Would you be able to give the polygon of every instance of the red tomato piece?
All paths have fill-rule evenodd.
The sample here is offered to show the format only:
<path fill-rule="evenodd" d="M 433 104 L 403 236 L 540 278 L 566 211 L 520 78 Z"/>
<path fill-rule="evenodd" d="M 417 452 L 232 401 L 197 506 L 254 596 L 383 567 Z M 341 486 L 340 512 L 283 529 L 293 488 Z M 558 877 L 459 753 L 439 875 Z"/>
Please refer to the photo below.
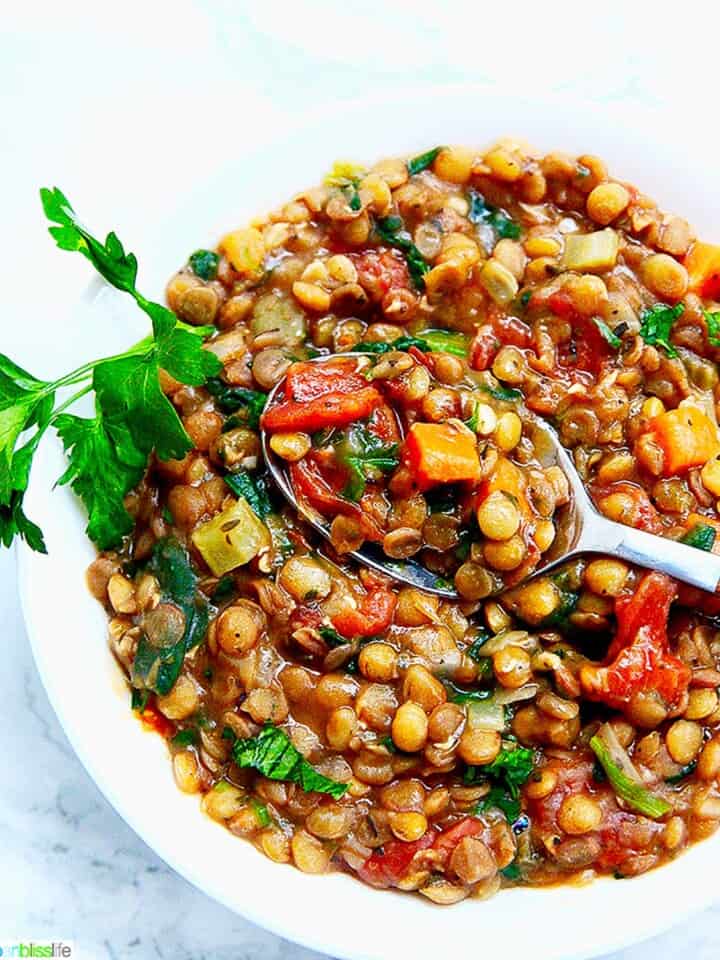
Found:
<path fill-rule="evenodd" d="M 377 388 L 366 386 L 352 393 L 331 392 L 306 402 L 288 401 L 267 409 L 262 416 L 262 427 L 269 431 L 302 431 L 313 432 L 326 427 L 347 425 L 357 420 L 364 420 L 384 401 Z"/>
<path fill-rule="evenodd" d="M 330 393 L 350 394 L 367 387 L 367 382 L 362 375 L 356 372 L 357 360 L 338 360 L 331 363 L 308 363 L 298 362 L 291 365 L 287 372 L 285 391 L 288 400 L 303 402 L 309 401 Z"/>
<path fill-rule="evenodd" d="M 413 842 L 391 841 L 385 843 L 381 849 L 372 853 L 357 871 L 359 877 L 365 882 L 378 887 L 396 886 L 408 871 L 414 858 L 417 853 L 432 846 L 436 835 L 435 831 L 429 830 L 418 840 Z"/>
<path fill-rule="evenodd" d="M 688 688 L 691 675 L 690 668 L 668 650 L 667 626 L 670 607 L 677 594 L 676 583 L 665 575 L 654 571 L 645 575 L 633 594 L 616 599 L 617 632 L 608 652 L 605 666 L 583 665 L 580 674 L 581 685 L 589 699 L 597 700 L 622 710 L 636 692 L 657 692 L 669 708 L 677 706 Z"/>
<path fill-rule="evenodd" d="M 390 591 L 382 587 L 378 587 L 373 592 L 362 597 L 357 607 L 349 607 L 331 617 L 334 628 L 343 636 L 349 638 L 371 636 L 381 633 L 389 627 L 392 621 L 398 597 Z"/>
<path fill-rule="evenodd" d="M 469 364 L 472 369 L 482 371 L 490 367 L 501 345 L 494 328 L 489 324 L 483 324 L 478 330 L 470 345 L 469 356 Z"/>
<path fill-rule="evenodd" d="M 435 840 L 433 847 L 447 861 L 461 840 L 467 837 L 477 836 L 485 831 L 486 825 L 479 819 L 472 817 L 466 817 L 440 833 Z"/>
<path fill-rule="evenodd" d="M 351 254 L 350 257 L 358 271 L 358 282 L 374 301 L 380 302 L 391 289 L 408 289 L 410 285 L 410 279 L 406 264 L 400 255 L 388 250 L 382 251 L 371 250 L 360 254 Z"/>
<path fill-rule="evenodd" d="M 141 721 L 145 727 L 158 733 L 166 739 L 175 733 L 175 725 L 162 714 L 152 706 L 146 705 L 143 710 L 138 713 Z"/>
<path fill-rule="evenodd" d="M 324 515 L 334 516 L 339 513 L 352 516 L 361 517 L 361 511 L 358 505 L 341 497 L 329 484 L 315 461 L 308 457 L 289 465 L 290 478 L 295 493 L 299 500 L 303 500 Z"/>

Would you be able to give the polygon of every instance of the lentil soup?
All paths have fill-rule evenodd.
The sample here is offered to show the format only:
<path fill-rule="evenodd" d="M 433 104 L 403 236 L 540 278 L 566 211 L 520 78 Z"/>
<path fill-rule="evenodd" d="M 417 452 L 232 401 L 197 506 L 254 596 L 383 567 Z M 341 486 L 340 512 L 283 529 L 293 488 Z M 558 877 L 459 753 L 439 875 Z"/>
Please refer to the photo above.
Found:
<path fill-rule="evenodd" d="M 696 239 L 687 221 L 664 213 L 635 187 L 614 179 L 597 156 L 535 155 L 507 140 L 485 151 L 438 147 L 416 158 L 384 160 L 369 168 L 337 162 L 320 186 L 300 194 L 270 216 L 224 236 L 216 250 L 197 250 L 167 286 L 168 304 L 185 323 L 217 328 L 205 347 L 222 361 L 222 373 L 201 387 L 188 387 L 163 374 L 162 383 L 195 447 L 183 460 L 154 460 L 127 504 L 136 524 L 123 549 L 101 553 L 88 570 L 90 589 L 109 611 L 111 649 L 128 676 L 134 712 L 167 740 L 179 789 L 201 795 L 203 811 L 274 860 L 313 874 L 341 868 L 373 886 L 416 891 L 438 905 L 491 895 L 503 886 L 583 881 L 602 873 L 626 878 L 650 870 L 716 830 L 720 820 L 719 599 L 613 559 L 589 558 L 521 584 L 556 539 L 555 515 L 569 497 L 565 477 L 547 461 L 533 422 L 538 415 L 554 425 L 601 512 L 615 520 L 708 550 L 718 550 L 720 471 L 717 413 L 720 330 L 720 248 Z M 377 540 L 390 558 L 416 556 L 461 595 L 457 603 L 394 584 L 346 558 L 365 540 Z M 266 480 L 258 436 L 261 423 L 303 501 L 331 522 L 330 544 L 290 512 Z M 270 406 L 266 394 L 284 380 L 284 393 Z M 336 355 L 323 369 L 309 360 Z"/>

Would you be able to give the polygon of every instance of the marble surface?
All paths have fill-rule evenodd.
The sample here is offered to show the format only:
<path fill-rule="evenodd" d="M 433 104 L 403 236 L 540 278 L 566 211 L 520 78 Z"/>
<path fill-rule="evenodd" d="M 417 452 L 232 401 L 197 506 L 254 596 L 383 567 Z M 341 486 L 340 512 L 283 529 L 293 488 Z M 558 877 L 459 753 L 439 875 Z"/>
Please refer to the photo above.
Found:
<path fill-rule="evenodd" d="M 99 223 L 111 223 L 130 237 L 154 209 L 133 210 L 133 184 L 141 177 L 159 191 L 181 190 L 185 178 L 215 149 L 237 150 L 254 131 L 269 128 L 308 106 L 395 86 L 429 84 L 480 81 L 522 91 L 529 82 L 595 99 L 636 99 L 640 106 L 675 101 L 674 121 L 706 106 L 702 96 L 681 100 L 684 90 L 713 91 L 718 13 L 704 3 L 685 2 L 683 18 L 663 16 L 678 5 L 653 4 L 654 19 L 646 18 L 647 5 L 606 2 L 590 26 L 577 18 L 577 2 L 557 2 L 550 22 L 543 25 L 536 5 L 516 0 L 514 23 L 527 13 L 529 26 L 508 37 L 502 14 L 483 4 L 350 2 L 250 3 L 229 0 L 141 4 L 128 0 L 108 16 L 106 4 L 40 2 L 4 11 L 0 39 L 0 141 L 3 229 L 0 233 L 0 271 L 3 287 L 2 350 L 42 372 L 60 369 L 76 348 L 63 333 L 62 304 L 71 305 L 88 279 L 83 263 L 57 254 L 47 242 L 35 195 L 38 184 L 56 181 Z M 173 873 L 129 829 L 99 793 L 71 751 L 39 683 L 19 613 L 13 555 L 0 550 L 0 613 L 4 650 L 0 682 L 0 944 L 14 938 L 74 938 L 79 957 L 113 960 L 227 960 L 308 960 L 316 955 L 271 936 L 212 902 Z M 663 936 L 615 955 L 614 960 L 644 960 L 687 954 L 698 960 L 714 960 L 720 951 L 720 908 L 715 908 Z M 58 622 L 58 642 L 72 644 L 72 611 Z M 552 29 L 560 56 L 548 61 L 542 43 Z"/>

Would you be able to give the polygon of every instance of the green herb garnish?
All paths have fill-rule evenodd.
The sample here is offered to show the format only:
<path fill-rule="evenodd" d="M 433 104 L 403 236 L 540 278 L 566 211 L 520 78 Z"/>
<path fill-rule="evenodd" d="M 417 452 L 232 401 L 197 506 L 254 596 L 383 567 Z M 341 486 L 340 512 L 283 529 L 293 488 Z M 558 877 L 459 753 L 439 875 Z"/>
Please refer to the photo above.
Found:
<path fill-rule="evenodd" d="M 176 540 L 169 538 L 157 542 L 147 568 L 157 578 L 164 601 L 178 607 L 184 615 L 184 631 L 179 640 L 173 633 L 165 640 L 154 636 L 152 644 L 144 633 L 139 639 L 132 670 L 133 685 L 150 689 L 164 696 L 172 689 L 179 675 L 186 653 L 203 641 L 207 629 L 209 618 L 208 604 L 203 595 L 197 588 L 198 579 L 187 552 Z"/>
<path fill-rule="evenodd" d="M 511 219 L 507 213 L 486 203 L 485 198 L 478 192 L 474 190 L 469 190 L 468 195 L 470 206 L 467 218 L 474 224 L 482 224 L 490 226 L 498 238 L 518 239 L 521 235 L 521 227 Z"/>
<path fill-rule="evenodd" d="M 382 241 L 388 245 L 399 250 L 404 254 L 410 275 L 416 287 L 420 290 L 424 289 L 424 276 L 430 270 L 430 266 L 425 260 L 419 250 L 413 242 L 409 233 L 405 228 L 403 220 L 398 216 L 393 215 L 375 220 L 375 230 Z"/>
<path fill-rule="evenodd" d="M 677 784 L 694 772 L 697 766 L 697 761 L 693 760 L 682 768 L 677 774 L 665 778 L 665 782 L 669 784 Z"/>
<path fill-rule="evenodd" d="M 493 387 L 483 384 L 481 384 L 479 389 L 498 400 L 508 402 L 512 402 L 522 397 L 522 392 L 516 389 L 502 386 Z"/>
<path fill-rule="evenodd" d="M 421 331 L 417 336 L 404 335 L 391 342 L 360 342 L 352 348 L 352 352 L 361 352 L 377 354 L 382 354 L 393 351 L 408 351 L 412 346 L 426 353 L 433 352 L 443 352 L 462 357 L 467 357 L 468 351 L 468 341 L 465 335 L 456 331 L 436 330 Z"/>
<path fill-rule="evenodd" d="M 348 643 L 348 639 L 340 635 L 333 627 L 326 625 L 320 625 L 318 628 L 318 632 L 322 639 L 332 647 L 342 646 Z"/>
<path fill-rule="evenodd" d="M 670 343 L 669 339 L 672 328 L 675 322 L 684 312 L 684 305 L 680 303 L 672 307 L 662 303 L 657 303 L 642 312 L 640 332 L 646 344 L 662 347 L 670 358 L 677 357 L 677 351 Z"/>
<path fill-rule="evenodd" d="M 244 498 L 255 513 L 261 520 L 265 519 L 274 511 L 269 497 L 267 481 L 265 477 L 252 475 L 246 471 L 241 471 L 225 474 L 223 480 L 236 496 Z"/>
<path fill-rule="evenodd" d="M 593 317 L 592 320 L 606 342 L 614 349 L 618 349 L 621 347 L 622 341 L 604 321 L 598 317 Z"/>
<path fill-rule="evenodd" d="M 348 469 L 349 477 L 342 496 L 357 503 L 365 492 L 367 482 L 377 480 L 385 473 L 395 469 L 399 462 L 398 443 L 388 444 L 370 432 L 364 424 L 352 424 L 335 447 L 337 461 Z"/>
<path fill-rule="evenodd" d="M 115 233 L 110 233 L 103 244 L 82 228 L 66 196 L 57 188 L 40 190 L 45 214 L 54 225 L 48 229 L 60 249 L 82 253 L 111 285 L 129 294 L 152 321 L 152 333 L 123 354 L 92 361 L 53 381 L 41 381 L 0 353 L 0 543 L 7 546 L 19 535 L 36 551 L 46 552 L 42 531 L 24 513 L 23 504 L 33 458 L 44 432 L 52 425 L 62 440 L 70 463 L 58 483 L 70 485 L 83 501 L 88 513 L 87 533 L 100 549 L 115 548 L 134 526 L 124 504 L 125 495 L 140 481 L 153 449 L 160 459 L 181 459 L 193 446 L 174 407 L 159 387 L 160 368 L 187 385 L 200 385 L 222 368 L 219 359 L 202 348 L 202 341 L 214 328 L 192 328 L 178 320 L 166 307 L 146 299 L 136 288 L 137 262 L 133 253 L 126 253 Z M 64 412 L 72 403 L 93 390 L 95 395 L 95 416 L 83 418 Z M 65 402 L 57 403 L 57 392 L 66 387 L 78 388 Z M 21 445 L 21 437 L 29 431 L 32 435 Z"/>
<path fill-rule="evenodd" d="M 407 169 L 410 177 L 430 167 L 434 162 L 439 153 L 443 148 L 438 146 L 407 161 Z"/>
<path fill-rule="evenodd" d="M 145 709 L 148 703 L 151 691 L 144 689 L 132 688 L 131 693 L 131 710 L 142 713 Z"/>
<path fill-rule="evenodd" d="M 492 763 L 481 767 L 467 767 L 464 780 L 471 783 L 489 780 L 492 784 L 490 792 L 479 803 L 476 812 L 480 813 L 492 807 L 500 809 L 511 824 L 520 816 L 521 808 L 519 797 L 519 789 L 530 777 L 535 762 L 532 749 L 521 747 L 503 747 Z"/>
<path fill-rule="evenodd" d="M 720 311 L 710 312 L 703 309 L 703 315 L 706 322 L 707 328 L 708 343 L 712 346 L 716 347 L 720 346 Z"/>
<path fill-rule="evenodd" d="M 716 539 L 717 532 L 714 527 L 707 524 L 697 523 L 685 534 L 680 538 L 680 542 L 708 552 L 712 550 Z"/>
<path fill-rule="evenodd" d="M 235 413 L 240 410 L 244 413 L 246 425 L 252 429 L 258 429 L 260 418 L 267 402 L 267 395 L 261 392 L 239 387 L 235 387 L 227 384 L 219 378 L 209 378 L 205 385 L 207 389 L 215 399 L 221 410 L 226 413 Z"/>
<path fill-rule="evenodd" d="M 175 746 L 182 747 L 186 747 L 195 744 L 198 738 L 197 732 L 195 729 L 187 728 L 177 732 L 171 739 L 171 743 Z"/>
<path fill-rule="evenodd" d="M 342 797 L 348 789 L 348 784 L 332 780 L 315 770 L 311 765 L 294 746 L 283 729 L 267 724 L 255 738 L 236 740 L 232 749 L 234 762 L 241 768 L 252 768 L 268 779 L 297 783 L 304 791 L 328 794 L 336 799 Z"/>
<path fill-rule="evenodd" d="M 600 736 L 594 735 L 590 741 L 590 746 L 604 770 L 610 783 L 616 794 L 634 810 L 652 819 L 658 819 L 667 814 L 672 808 L 670 804 L 660 797 L 654 795 L 644 787 L 631 779 L 612 758 L 610 751 Z"/>
<path fill-rule="evenodd" d="M 189 258 L 189 263 L 194 273 L 203 280 L 208 281 L 215 279 L 217 275 L 219 260 L 218 254 L 209 250 L 201 249 L 194 252 Z"/>

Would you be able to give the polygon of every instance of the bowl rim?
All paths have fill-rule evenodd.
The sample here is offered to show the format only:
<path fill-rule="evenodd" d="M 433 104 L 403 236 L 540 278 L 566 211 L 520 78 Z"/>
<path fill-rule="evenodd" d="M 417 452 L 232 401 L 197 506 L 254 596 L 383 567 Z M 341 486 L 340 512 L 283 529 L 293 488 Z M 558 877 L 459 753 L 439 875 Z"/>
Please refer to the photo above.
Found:
<path fill-rule="evenodd" d="M 316 916 L 305 903 L 306 910 L 294 913 L 290 920 L 279 911 L 271 896 L 265 904 L 256 891 L 245 891 L 243 901 L 215 877 L 209 876 L 173 850 L 133 808 L 130 795 L 109 780 L 99 761 L 95 740 L 71 718 L 63 701 L 63 688 L 43 632 L 43 622 L 33 585 L 44 564 L 56 561 L 33 554 L 24 543 L 16 550 L 20 603 L 37 668 L 57 718 L 86 771 L 113 807 L 146 844 L 174 870 L 200 890 L 260 926 L 311 949 L 352 960 L 377 960 L 388 955 L 382 946 L 368 941 L 366 932 L 335 929 L 331 939 L 320 929 L 311 928 Z M 638 907 L 649 902 L 656 904 L 680 882 L 681 904 L 675 912 L 650 909 L 644 917 L 639 909 L 619 924 L 605 923 L 594 931 L 591 944 L 587 942 L 587 931 L 575 930 L 567 942 L 553 944 L 542 956 L 554 960 L 596 956 L 618 949 L 661 932 L 719 899 L 711 884 L 698 885 L 693 879 L 694 863 L 710 862 L 708 856 L 698 856 L 698 851 L 709 850 L 714 841 L 706 839 L 677 860 L 632 881 L 632 885 L 620 885 L 609 879 L 596 880 L 591 886 L 593 890 L 623 886 L 623 898 Z M 277 885 L 295 890 L 299 881 L 310 891 L 337 894 L 342 902 L 351 897 L 375 907 L 381 916 L 391 911 L 430 933 L 432 926 L 447 927 L 451 936 L 459 907 L 469 906 L 469 901 L 441 913 L 421 898 L 371 890 L 341 874 L 319 879 L 294 872 L 294 881 Z M 469 106 L 480 96 L 495 95 L 492 86 L 461 84 L 419 91 L 415 87 L 397 91 L 391 96 L 361 97 L 335 105 L 334 114 L 342 131 L 353 117 L 356 122 L 372 123 L 373 110 L 403 107 L 410 112 L 419 95 L 425 101 L 457 111 L 458 100 Z M 513 914 L 518 907 L 543 900 L 542 913 L 552 899 L 564 908 L 578 908 L 588 888 L 563 887 L 507 890 L 491 901 L 500 914 Z M 329 108 L 325 106 L 302 116 L 276 136 L 266 138 L 249 157 L 249 163 L 284 144 L 296 144 L 300 130 L 306 138 L 308 127 L 327 122 Z M 584 109 L 578 102 L 559 96 L 510 98 L 509 103 L 537 109 L 550 106 L 563 112 L 563 120 L 579 119 Z M 602 118 L 608 123 L 628 114 L 624 105 L 611 104 L 609 109 L 595 104 L 592 124 Z M 96 281 L 92 281 L 79 307 L 94 310 L 103 298 Z M 29 493 L 39 503 L 45 502 L 50 493 L 39 489 L 40 470 L 34 470 Z M 258 866 L 255 856 L 264 860 L 250 844 L 242 843 L 243 855 L 234 858 Z M 644 107 L 643 129 L 650 118 L 660 125 L 665 114 Z M 69 508 L 67 497 L 63 502 L 65 511 L 74 510 L 77 527 L 78 507 Z M 419 124 L 409 138 L 420 144 Z M 668 150 L 670 162 L 678 162 L 678 151 Z M 420 958 L 431 954 L 416 942 Z M 476 913 L 474 920 L 487 920 L 486 915 Z M 401 154 L 400 146 L 389 151 L 391 155 Z M 484 910 L 481 904 L 470 904 L 473 910 Z M 610 898 L 620 908 L 621 900 L 614 896 Z M 427 925 L 420 917 L 435 917 Z M 54 510 L 58 507 L 57 492 L 53 498 Z M 158 275 L 170 275 L 163 266 Z M 328 890 L 319 889 L 318 884 L 328 884 Z M 380 906 L 379 896 L 389 909 Z M 88 592 L 87 601 L 96 604 Z M 413 116 L 418 124 L 417 109 Z M 271 867 L 280 872 L 279 864 Z"/>

